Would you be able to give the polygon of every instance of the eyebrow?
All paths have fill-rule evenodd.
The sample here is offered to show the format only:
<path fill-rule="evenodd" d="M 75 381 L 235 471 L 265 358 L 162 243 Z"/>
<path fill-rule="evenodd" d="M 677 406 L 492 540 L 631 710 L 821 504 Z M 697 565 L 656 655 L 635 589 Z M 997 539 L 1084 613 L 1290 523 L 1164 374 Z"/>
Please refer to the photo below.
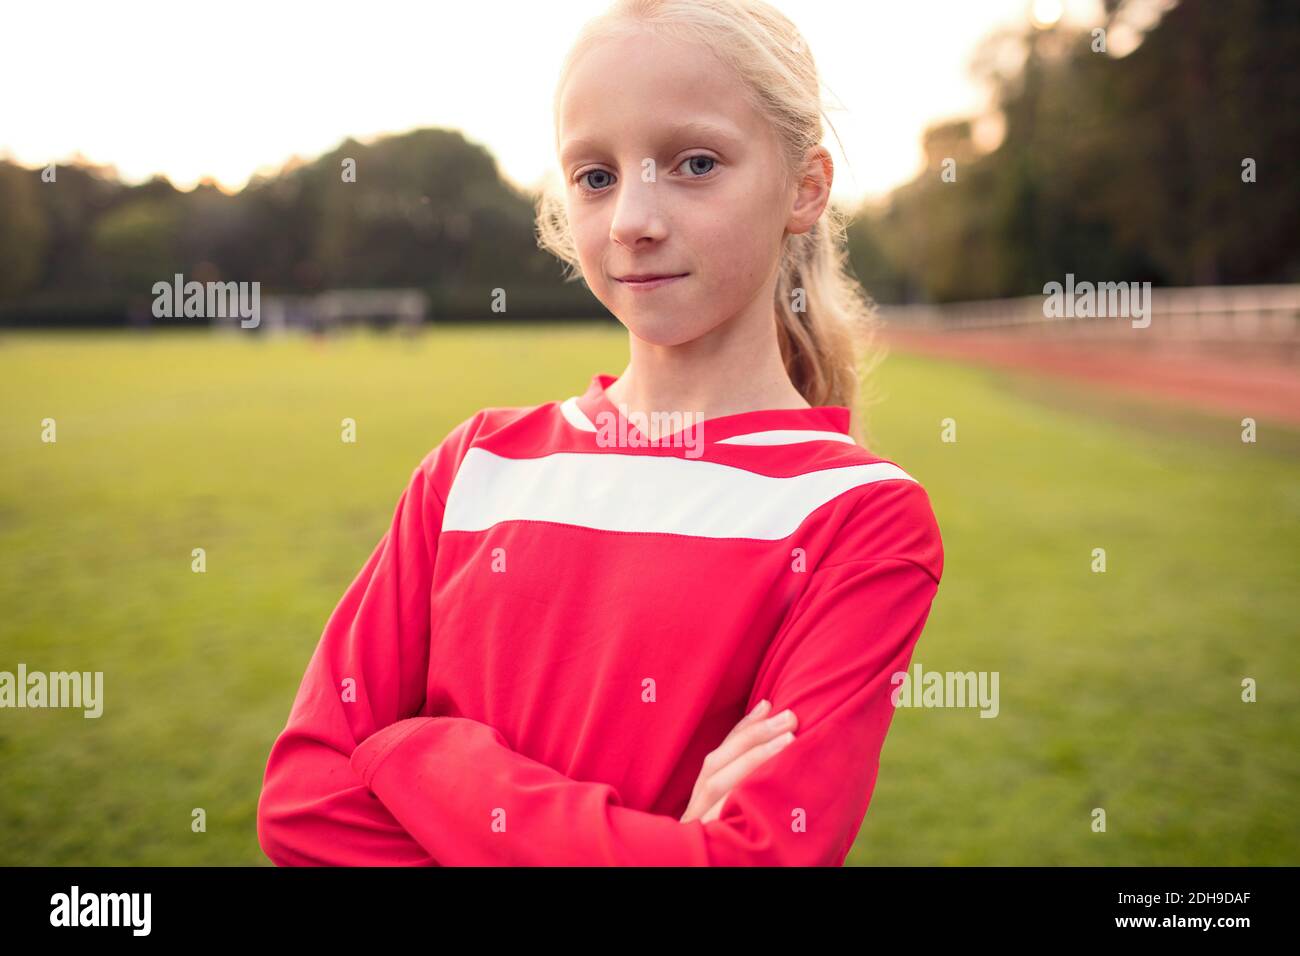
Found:
<path fill-rule="evenodd" d="M 738 144 L 743 138 L 739 130 L 727 124 L 718 124 L 701 121 L 689 121 L 669 128 L 663 135 L 665 141 L 674 141 L 690 136 L 720 139 Z M 601 148 L 597 141 L 589 139 L 574 139 L 565 144 L 560 153 L 560 159 L 562 163 L 571 155 L 577 152 Z"/>

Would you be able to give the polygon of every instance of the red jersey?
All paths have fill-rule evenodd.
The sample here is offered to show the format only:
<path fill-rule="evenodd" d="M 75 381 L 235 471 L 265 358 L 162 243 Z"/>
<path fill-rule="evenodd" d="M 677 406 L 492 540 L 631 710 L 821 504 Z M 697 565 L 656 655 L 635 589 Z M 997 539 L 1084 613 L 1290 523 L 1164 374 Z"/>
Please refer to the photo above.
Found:
<path fill-rule="evenodd" d="M 928 495 L 918 481 L 849 438 L 849 410 L 839 405 L 724 415 L 652 440 L 605 396 L 614 376 L 596 375 L 583 395 L 526 408 L 487 408 L 460 423 L 415 469 L 386 532 L 328 620 L 268 761 L 258 811 L 259 844 L 278 865 L 841 865 L 865 818 L 893 711 L 891 676 L 907 669 L 942 576 L 943 546 Z M 680 823 L 705 758 L 763 698 L 798 717 L 795 739 L 731 790 L 716 821 Z"/>

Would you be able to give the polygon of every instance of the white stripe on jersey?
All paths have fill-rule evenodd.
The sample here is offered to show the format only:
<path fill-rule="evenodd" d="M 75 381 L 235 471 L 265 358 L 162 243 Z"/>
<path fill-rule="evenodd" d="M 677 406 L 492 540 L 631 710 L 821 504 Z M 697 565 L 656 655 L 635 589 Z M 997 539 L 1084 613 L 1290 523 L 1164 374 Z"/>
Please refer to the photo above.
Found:
<path fill-rule="evenodd" d="M 558 452 L 539 458 L 511 459 L 477 447 L 467 451 L 448 494 L 442 531 L 482 531 L 500 522 L 519 520 L 546 521 L 610 531 L 677 534 L 702 537 L 777 540 L 791 535 L 813 511 L 852 488 L 881 480 L 916 480 L 893 463 L 882 462 L 825 469 L 788 477 L 771 477 L 709 461 L 671 456 Z"/>
<path fill-rule="evenodd" d="M 575 427 L 581 430 L 592 432 L 596 432 L 597 428 L 579 407 L 576 395 L 561 403 L 560 409 L 566 420 Z"/>
<path fill-rule="evenodd" d="M 718 440 L 715 444 L 756 445 L 783 445 L 814 441 L 827 440 L 856 444 L 853 438 L 846 434 L 839 432 L 819 430 L 790 430 L 774 430 L 737 435 Z"/>
<path fill-rule="evenodd" d="M 845 433 L 825 430 L 788 430 L 771 430 L 737 435 L 718 440 L 715 444 L 752 445 L 783 445 L 825 440 L 856 444 L 855 440 Z M 583 431 L 594 432 L 598 430 L 578 405 L 578 399 L 576 395 L 560 403 L 560 410 L 569 424 Z"/>

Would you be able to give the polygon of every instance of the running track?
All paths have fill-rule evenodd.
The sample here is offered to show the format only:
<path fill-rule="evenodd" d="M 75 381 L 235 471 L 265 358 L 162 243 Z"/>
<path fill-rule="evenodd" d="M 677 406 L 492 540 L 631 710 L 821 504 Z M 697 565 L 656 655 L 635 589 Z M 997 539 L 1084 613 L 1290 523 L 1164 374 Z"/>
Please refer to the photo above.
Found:
<path fill-rule="evenodd" d="M 1079 341 L 1046 340 L 1014 333 L 970 332 L 931 333 L 886 325 L 882 336 L 891 351 L 910 352 L 1091 383 L 1110 392 L 1198 409 L 1210 414 L 1281 422 L 1300 429 L 1300 364 L 1268 356 L 1224 357 L 1185 347 L 1136 348 L 1129 345 Z"/>

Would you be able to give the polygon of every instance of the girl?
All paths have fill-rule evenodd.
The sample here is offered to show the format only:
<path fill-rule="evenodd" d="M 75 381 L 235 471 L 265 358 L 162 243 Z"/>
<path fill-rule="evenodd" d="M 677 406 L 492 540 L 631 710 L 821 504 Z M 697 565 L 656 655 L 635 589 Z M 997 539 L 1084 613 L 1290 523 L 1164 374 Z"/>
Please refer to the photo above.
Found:
<path fill-rule="evenodd" d="M 583 394 L 529 408 L 485 408 L 460 424 L 415 469 L 388 530 L 330 618 L 267 765 L 257 821 L 262 848 L 276 864 L 841 865 L 865 817 L 890 719 L 893 675 L 906 672 L 942 575 L 942 543 L 926 491 L 904 471 L 861 447 L 850 421 L 869 307 L 843 269 L 842 230 L 827 202 L 834 168 L 821 140 L 818 74 L 792 23 L 758 0 L 621 0 L 584 30 L 564 66 L 556 94 L 557 150 L 565 184 L 539 206 L 539 234 L 629 330 L 630 360 L 620 377 L 597 373 Z"/>

